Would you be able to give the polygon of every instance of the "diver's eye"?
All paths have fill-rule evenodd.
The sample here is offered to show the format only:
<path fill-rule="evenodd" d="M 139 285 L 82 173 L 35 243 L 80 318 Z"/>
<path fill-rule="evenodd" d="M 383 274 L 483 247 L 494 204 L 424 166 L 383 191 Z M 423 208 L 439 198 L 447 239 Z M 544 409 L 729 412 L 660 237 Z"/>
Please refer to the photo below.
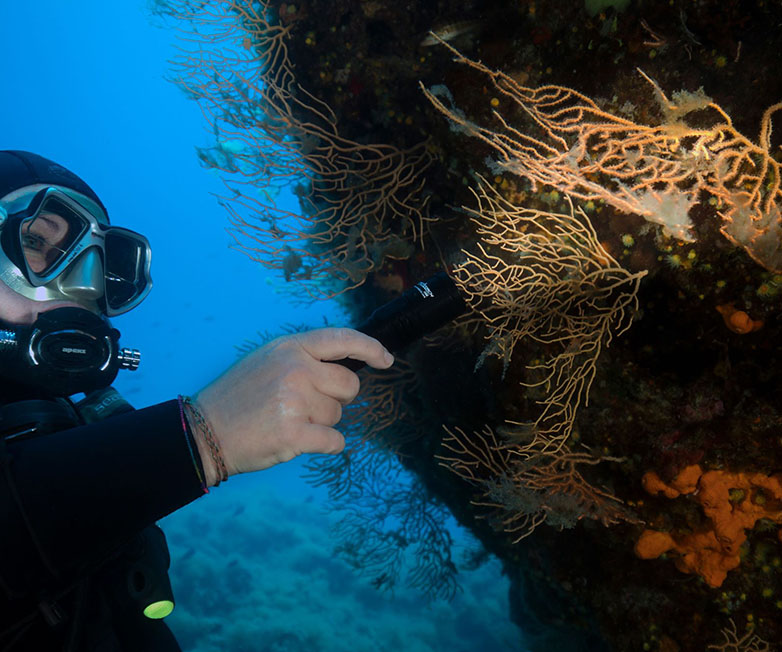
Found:
<path fill-rule="evenodd" d="M 40 236 L 30 232 L 22 233 L 21 241 L 23 248 L 35 251 L 42 251 L 48 244 L 45 239 Z"/>

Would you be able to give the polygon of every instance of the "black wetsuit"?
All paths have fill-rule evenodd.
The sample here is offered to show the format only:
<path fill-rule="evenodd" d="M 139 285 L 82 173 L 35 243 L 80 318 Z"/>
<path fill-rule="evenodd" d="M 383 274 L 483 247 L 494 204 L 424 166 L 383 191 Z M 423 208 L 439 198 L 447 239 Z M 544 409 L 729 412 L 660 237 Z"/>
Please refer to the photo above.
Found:
<path fill-rule="evenodd" d="M 121 577 L 122 552 L 146 527 L 204 494 L 195 467 L 201 464 L 190 432 L 184 431 L 177 400 L 135 411 L 131 411 L 91 424 L 27 438 L 2 440 L 0 451 L 0 652 L 67 650 L 106 652 L 167 652 L 180 649 L 163 621 L 145 618 L 139 610 L 123 608 L 117 600 L 117 577 Z"/>

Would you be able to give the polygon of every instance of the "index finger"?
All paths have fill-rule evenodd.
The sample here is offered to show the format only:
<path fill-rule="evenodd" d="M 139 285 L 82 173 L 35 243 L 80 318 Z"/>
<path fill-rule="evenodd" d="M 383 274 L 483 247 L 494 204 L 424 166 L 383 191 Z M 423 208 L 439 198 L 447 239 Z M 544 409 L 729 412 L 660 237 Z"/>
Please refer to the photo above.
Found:
<path fill-rule="evenodd" d="M 348 328 L 323 328 L 297 334 L 296 338 L 304 350 L 319 361 L 337 361 L 346 358 L 363 362 L 375 368 L 382 369 L 388 368 L 393 364 L 394 358 L 378 340 L 358 331 Z"/>

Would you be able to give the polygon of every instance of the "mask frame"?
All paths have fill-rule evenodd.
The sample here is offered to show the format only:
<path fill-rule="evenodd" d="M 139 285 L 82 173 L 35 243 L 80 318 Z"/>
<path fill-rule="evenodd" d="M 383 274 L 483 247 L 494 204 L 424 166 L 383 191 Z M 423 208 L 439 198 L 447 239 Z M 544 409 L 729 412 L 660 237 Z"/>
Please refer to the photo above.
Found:
<path fill-rule="evenodd" d="M 79 296 L 69 296 L 69 275 L 81 262 L 83 266 L 90 252 L 98 252 L 103 266 L 98 276 L 102 279 L 97 306 L 101 313 L 110 317 L 129 311 L 145 299 L 152 287 L 151 270 L 151 247 L 144 236 L 128 229 L 109 225 L 106 216 L 98 206 L 78 193 L 59 186 L 30 186 L 28 192 L 0 202 L 0 279 L 19 294 L 38 301 L 51 300 L 80 301 Z M 34 222 L 46 206 L 57 205 L 79 223 L 82 230 L 68 245 L 56 262 L 45 269 L 37 271 L 31 268 L 23 249 L 23 225 Z M 114 270 L 124 265 L 121 274 Z"/>

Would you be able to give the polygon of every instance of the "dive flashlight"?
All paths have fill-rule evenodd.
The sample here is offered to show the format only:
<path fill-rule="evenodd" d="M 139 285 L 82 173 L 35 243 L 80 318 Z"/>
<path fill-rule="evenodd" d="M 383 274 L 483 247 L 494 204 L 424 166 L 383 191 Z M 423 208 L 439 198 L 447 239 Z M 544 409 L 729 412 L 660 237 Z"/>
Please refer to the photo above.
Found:
<path fill-rule="evenodd" d="M 360 324 L 355 329 L 380 341 L 390 352 L 394 354 L 427 334 L 432 332 L 463 314 L 468 308 L 454 281 L 444 272 L 439 272 L 425 281 L 419 282 L 395 299 L 376 309 L 367 320 Z M 367 364 L 362 361 L 349 358 L 332 361 L 354 371 L 361 369 Z"/>

